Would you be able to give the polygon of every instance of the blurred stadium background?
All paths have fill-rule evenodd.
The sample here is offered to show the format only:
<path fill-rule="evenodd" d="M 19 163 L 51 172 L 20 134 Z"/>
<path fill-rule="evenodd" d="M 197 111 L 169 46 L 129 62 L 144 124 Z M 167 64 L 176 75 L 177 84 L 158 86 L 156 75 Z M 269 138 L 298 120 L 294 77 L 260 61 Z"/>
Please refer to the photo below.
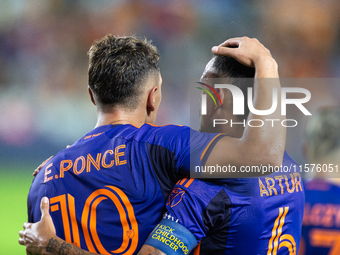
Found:
<path fill-rule="evenodd" d="M 96 114 L 87 94 L 87 51 L 94 40 L 102 37 L 108 33 L 116 35 L 129 35 L 134 34 L 151 39 L 158 48 L 161 55 L 161 68 L 163 79 L 163 101 L 156 124 L 172 123 L 190 125 L 189 86 L 195 86 L 206 63 L 211 57 L 210 48 L 230 37 L 246 35 L 250 37 L 256 37 L 268 47 L 279 63 L 281 77 L 299 78 L 340 77 L 339 0 L 208 0 L 171 0 L 44 0 L 0 0 L 0 207 L 0 254 L 14 255 L 25 254 L 25 249 L 17 243 L 19 230 L 26 219 L 26 196 L 32 180 L 32 170 L 45 159 L 78 139 L 95 126 Z M 315 104 L 309 107 L 314 108 L 324 105 L 335 104 L 339 99 L 339 89 L 319 86 L 310 87 Z M 302 128 L 300 133 L 289 134 L 287 147 L 300 164 L 305 161 L 302 152 Z"/>

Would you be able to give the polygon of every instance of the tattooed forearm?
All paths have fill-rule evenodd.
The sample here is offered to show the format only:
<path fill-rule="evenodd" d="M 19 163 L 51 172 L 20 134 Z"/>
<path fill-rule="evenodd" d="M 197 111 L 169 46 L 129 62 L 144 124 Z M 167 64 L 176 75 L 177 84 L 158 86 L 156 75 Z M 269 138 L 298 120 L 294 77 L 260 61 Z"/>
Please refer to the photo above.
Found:
<path fill-rule="evenodd" d="M 60 245 L 57 239 L 56 239 L 52 237 L 53 238 L 50 238 L 49 242 L 46 248 L 46 251 L 49 252 L 53 253 L 57 251 L 59 246 L 60 246 Z"/>
<path fill-rule="evenodd" d="M 52 237 L 51 239 L 50 237 L 48 244 L 46 248 L 46 251 L 53 255 L 97 255 L 97 254 L 89 252 L 90 251 L 85 251 L 72 244 L 66 242 L 58 237 Z M 166 254 L 156 248 L 153 247 L 148 245 L 143 245 L 141 249 L 138 253 L 137 255 L 166 255 Z"/>
<path fill-rule="evenodd" d="M 148 245 L 144 244 L 141 249 L 138 253 L 137 255 L 167 255 L 164 253 L 158 249 Z"/>
<path fill-rule="evenodd" d="M 68 243 L 61 239 L 52 237 L 49 241 L 49 242 L 46 248 L 46 251 L 51 253 L 55 255 L 85 255 L 85 251 L 73 245 Z M 87 253 L 90 254 L 92 253 Z"/>

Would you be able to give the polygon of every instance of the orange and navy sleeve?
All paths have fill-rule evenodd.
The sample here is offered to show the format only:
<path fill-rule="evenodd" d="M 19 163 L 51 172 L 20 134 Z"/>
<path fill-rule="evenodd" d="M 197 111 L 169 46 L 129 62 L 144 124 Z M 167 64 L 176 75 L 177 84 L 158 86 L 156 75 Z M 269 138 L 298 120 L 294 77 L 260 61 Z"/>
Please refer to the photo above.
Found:
<path fill-rule="evenodd" d="M 216 144 L 222 137 L 226 136 L 225 134 L 221 133 L 202 133 L 191 129 L 190 134 L 190 154 L 192 165 L 190 166 L 204 166 L 212 150 Z"/>
<path fill-rule="evenodd" d="M 212 182 L 207 182 L 197 179 L 182 178 L 184 179 L 179 180 L 173 189 L 166 203 L 166 207 L 167 211 L 165 217 L 179 223 L 189 230 L 195 237 L 197 241 L 201 241 L 202 239 L 207 237 L 209 232 L 217 232 L 221 233 L 221 239 L 217 243 L 216 240 L 210 240 L 214 247 L 220 249 L 224 249 L 226 241 L 223 235 L 227 236 L 227 233 L 229 226 L 231 214 L 231 202 L 229 197 L 221 185 L 216 184 Z"/>

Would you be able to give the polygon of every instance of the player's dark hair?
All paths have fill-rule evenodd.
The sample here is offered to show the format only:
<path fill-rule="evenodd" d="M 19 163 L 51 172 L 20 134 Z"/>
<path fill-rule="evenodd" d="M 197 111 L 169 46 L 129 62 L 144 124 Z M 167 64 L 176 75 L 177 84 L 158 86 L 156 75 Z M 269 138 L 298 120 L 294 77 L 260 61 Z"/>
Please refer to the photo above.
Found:
<path fill-rule="evenodd" d="M 226 78 L 226 82 L 227 82 L 238 87 L 242 90 L 244 96 L 247 98 L 248 91 L 247 88 L 249 87 L 253 87 L 254 83 L 255 69 L 250 67 L 245 66 L 240 63 L 232 57 L 226 56 L 214 55 L 214 59 L 213 66 L 214 73 L 210 74 L 215 78 Z M 248 116 L 249 110 L 247 104 L 247 100 L 245 100 L 245 116 Z"/>
<path fill-rule="evenodd" d="M 159 74 L 159 55 L 155 46 L 145 39 L 138 39 L 134 36 L 116 37 L 110 34 L 95 42 L 90 49 L 88 53 L 89 57 L 88 83 L 97 101 L 101 104 L 102 108 L 111 107 L 118 105 L 124 106 L 126 108 L 131 109 L 135 108 L 138 102 L 138 97 L 146 79 L 151 75 Z"/>

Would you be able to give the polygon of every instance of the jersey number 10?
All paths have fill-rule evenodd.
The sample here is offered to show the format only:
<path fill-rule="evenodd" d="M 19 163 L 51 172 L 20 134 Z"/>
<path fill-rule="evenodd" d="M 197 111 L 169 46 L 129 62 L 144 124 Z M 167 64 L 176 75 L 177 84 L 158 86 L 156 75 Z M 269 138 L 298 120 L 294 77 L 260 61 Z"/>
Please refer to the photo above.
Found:
<path fill-rule="evenodd" d="M 115 254 L 120 253 L 129 254 L 133 254 L 137 248 L 138 240 L 138 227 L 133 208 L 128 198 L 124 192 L 118 188 L 113 186 L 105 186 L 105 188 L 94 191 L 87 199 L 82 212 L 81 225 L 87 247 L 90 252 L 97 253 L 97 249 L 100 254 Z M 97 231 L 97 219 L 96 217 L 98 204 L 105 199 L 110 199 L 115 205 L 119 213 L 120 222 L 121 222 L 123 230 L 123 240 L 120 248 L 109 252 L 104 248 L 99 238 Z M 50 199 L 51 208 L 50 206 L 51 213 L 52 212 L 60 211 L 62 219 L 66 241 L 80 247 L 79 229 L 76 218 L 75 205 L 75 200 L 73 196 L 69 194 L 64 194 Z"/>

